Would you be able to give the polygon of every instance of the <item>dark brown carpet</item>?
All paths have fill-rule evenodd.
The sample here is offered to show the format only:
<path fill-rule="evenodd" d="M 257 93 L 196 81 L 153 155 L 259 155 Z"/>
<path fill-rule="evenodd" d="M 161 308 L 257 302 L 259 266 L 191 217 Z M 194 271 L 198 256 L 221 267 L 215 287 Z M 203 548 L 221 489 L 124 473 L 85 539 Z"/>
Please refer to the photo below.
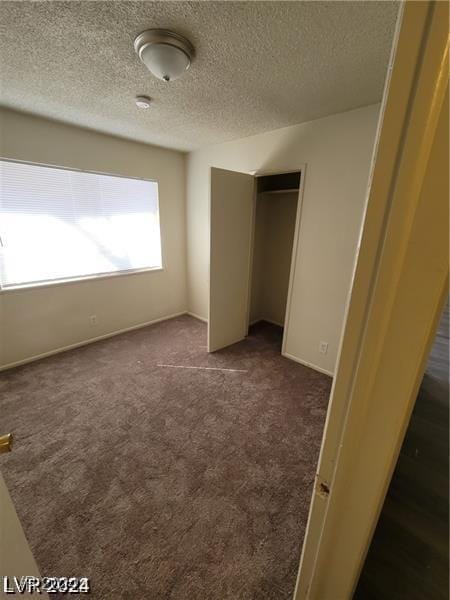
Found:
<path fill-rule="evenodd" d="M 13 453 L 2 457 L 1 467 L 43 576 L 90 576 L 94 599 L 163 600 L 290 599 L 293 592 L 331 382 L 330 378 L 280 356 L 281 329 L 268 324 L 256 325 L 247 340 L 209 356 L 206 351 L 206 325 L 184 316 L 8 371 L 0 376 L 1 431 L 14 431 L 16 443 Z M 157 364 L 216 367 L 247 370 L 243 372 L 165 368 Z"/>

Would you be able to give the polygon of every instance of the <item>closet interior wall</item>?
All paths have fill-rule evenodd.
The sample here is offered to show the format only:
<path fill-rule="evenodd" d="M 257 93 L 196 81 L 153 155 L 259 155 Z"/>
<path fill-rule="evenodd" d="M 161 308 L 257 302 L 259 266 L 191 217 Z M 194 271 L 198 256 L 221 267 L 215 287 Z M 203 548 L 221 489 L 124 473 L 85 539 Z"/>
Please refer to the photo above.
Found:
<path fill-rule="evenodd" d="M 282 326 L 284 325 L 288 292 L 298 199 L 298 190 L 261 191 L 257 194 L 254 229 L 253 256 L 250 311 L 250 324 L 263 320 Z"/>

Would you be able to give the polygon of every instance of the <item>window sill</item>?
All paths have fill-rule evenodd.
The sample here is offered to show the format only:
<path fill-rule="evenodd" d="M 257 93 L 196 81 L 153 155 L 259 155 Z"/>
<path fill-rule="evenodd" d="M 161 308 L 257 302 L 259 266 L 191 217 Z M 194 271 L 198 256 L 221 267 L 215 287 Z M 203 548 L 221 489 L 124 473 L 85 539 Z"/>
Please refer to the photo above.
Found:
<path fill-rule="evenodd" d="M 25 284 L 20 284 L 4 288 L 0 288 L 0 294 L 24 291 L 50 287 L 73 284 L 83 282 L 90 282 L 99 280 L 147 273 L 164 271 L 164 267 L 156 267 L 152 268 L 136 269 L 102 274 L 98 274 L 71 278 Z"/>

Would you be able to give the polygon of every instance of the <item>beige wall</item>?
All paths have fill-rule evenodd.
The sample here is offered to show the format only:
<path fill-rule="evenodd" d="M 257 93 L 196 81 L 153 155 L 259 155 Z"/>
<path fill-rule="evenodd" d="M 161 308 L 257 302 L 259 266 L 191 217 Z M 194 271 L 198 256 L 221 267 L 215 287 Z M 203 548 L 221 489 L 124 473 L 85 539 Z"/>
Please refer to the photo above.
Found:
<path fill-rule="evenodd" d="M 7 110 L 0 110 L 0 153 L 2 157 L 40 163 L 44 163 L 157 180 L 159 184 L 160 214 L 164 270 L 54 285 L 38 288 L 3 292 L 0 296 L 0 347 L 3 351 L 0 364 L 8 364 L 122 329 L 134 326 L 186 310 L 185 169 L 185 154 L 121 139 Z M 98 324 L 91 327 L 88 317 L 92 314 L 97 314 Z"/>
<path fill-rule="evenodd" d="M 250 300 L 249 323 L 253 323 L 261 319 L 262 309 L 262 293 L 264 266 L 264 250 L 266 243 L 267 205 L 265 201 L 265 195 L 259 194 L 256 201 L 254 220 L 253 243 L 252 252 Z"/>
<path fill-rule="evenodd" d="M 282 325 L 284 325 L 295 225 L 298 197 L 298 193 L 258 194 L 256 205 L 253 261 L 252 276 L 252 291 L 250 311 L 250 322 L 263 319 Z"/>
<path fill-rule="evenodd" d="M 206 318 L 208 312 L 209 246 L 208 186 L 210 166 L 246 172 L 261 171 L 295 171 L 305 162 L 306 170 L 299 243 L 296 255 L 296 266 L 292 297 L 292 308 L 285 349 L 286 353 L 299 360 L 331 373 L 334 369 L 365 202 L 366 190 L 379 110 L 379 104 L 322 119 L 197 150 L 188 155 L 187 170 L 188 294 L 189 311 Z M 319 354 L 319 341 L 329 342 L 328 354 Z"/>

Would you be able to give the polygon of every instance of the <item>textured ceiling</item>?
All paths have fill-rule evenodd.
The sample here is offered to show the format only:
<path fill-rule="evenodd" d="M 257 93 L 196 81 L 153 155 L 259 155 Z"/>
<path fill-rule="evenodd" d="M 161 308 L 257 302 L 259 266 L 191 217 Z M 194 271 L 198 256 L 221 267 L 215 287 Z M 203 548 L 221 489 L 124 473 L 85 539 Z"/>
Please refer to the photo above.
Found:
<path fill-rule="evenodd" d="M 0 43 L 1 105 L 136 140 L 183 150 L 246 136 L 306 121 L 377 102 L 381 97 L 394 29 L 398 3 L 389 1 L 195 2 L 75 1 L 63 2 L 0 1 L 1 38 Z M 177 81 L 166 83 L 155 79 L 134 54 L 133 39 L 142 30 L 155 27 L 172 29 L 188 37 L 196 48 L 196 57 L 189 71 Z M 150 110 L 138 111 L 133 98 L 139 94 L 149 95 L 155 100 Z"/>

